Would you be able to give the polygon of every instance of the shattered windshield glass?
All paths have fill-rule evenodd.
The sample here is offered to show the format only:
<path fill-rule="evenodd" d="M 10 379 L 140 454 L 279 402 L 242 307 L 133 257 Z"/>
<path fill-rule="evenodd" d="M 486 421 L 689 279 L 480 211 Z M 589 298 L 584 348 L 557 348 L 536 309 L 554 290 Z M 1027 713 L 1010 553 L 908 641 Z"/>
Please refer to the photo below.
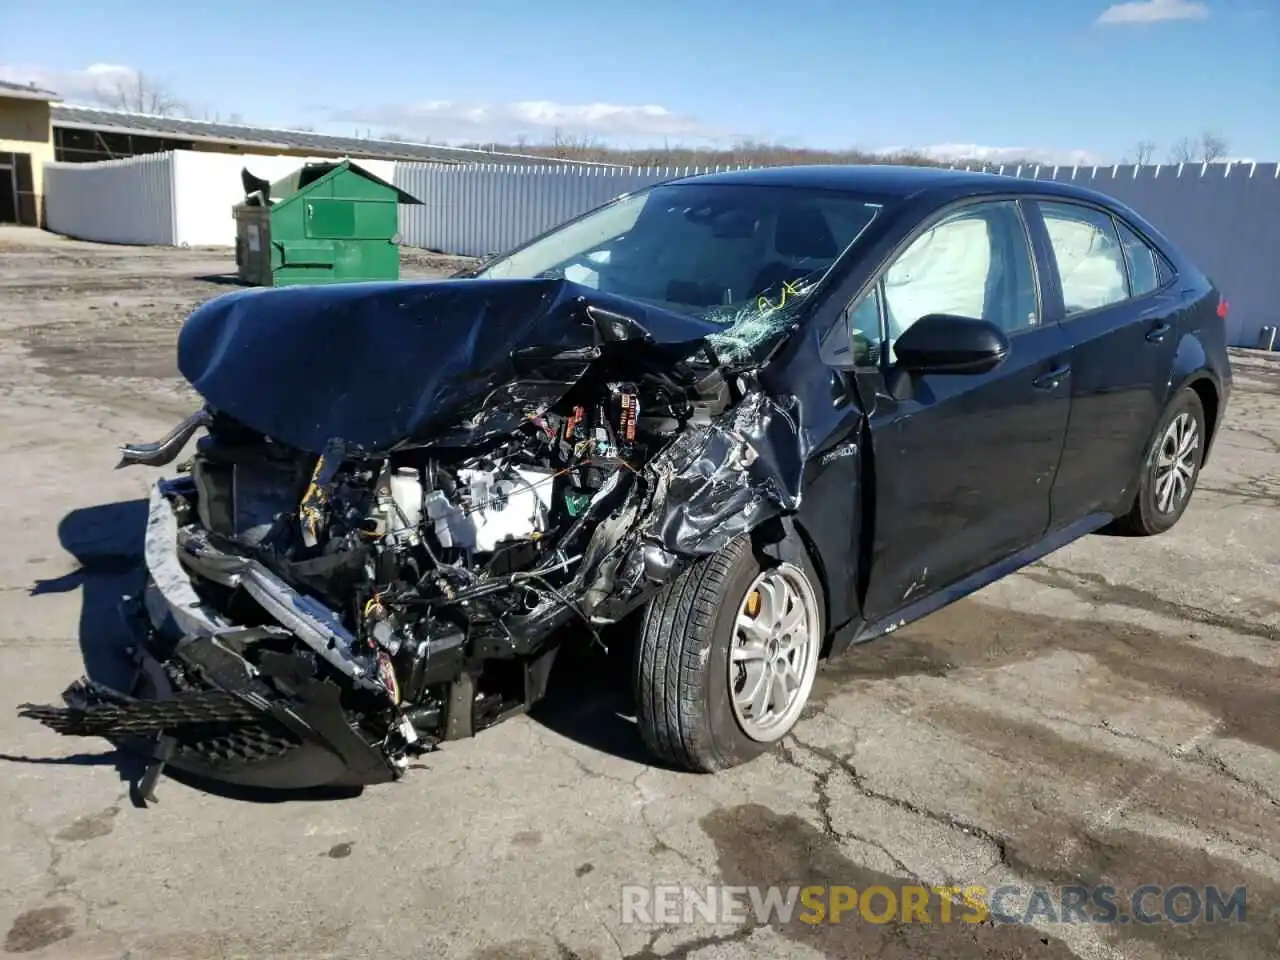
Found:
<path fill-rule="evenodd" d="M 857 195 L 798 187 L 696 183 L 661 185 L 630 195 L 565 226 L 492 264 L 478 274 L 479 278 L 564 278 L 590 288 L 639 300 L 724 325 L 724 331 L 709 338 L 711 347 L 726 360 L 747 360 L 787 329 L 803 304 L 840 256 L 878 215 L 881 206 Z"/>

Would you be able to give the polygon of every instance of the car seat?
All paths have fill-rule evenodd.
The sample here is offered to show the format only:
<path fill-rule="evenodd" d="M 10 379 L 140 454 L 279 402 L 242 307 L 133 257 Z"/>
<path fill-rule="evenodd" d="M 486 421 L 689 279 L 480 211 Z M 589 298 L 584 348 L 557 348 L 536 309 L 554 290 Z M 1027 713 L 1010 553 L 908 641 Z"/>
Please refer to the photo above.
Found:
<path fill-rule="evenodd" d="M 751 287 L 752 296 L 757 296 L 782 283 L 797 280 L 813 272 L 818 266 L 796 264 L 794 260 L 832 260 L 840 253 L 825 216 L 816 208 L 806 205 L 784 207 L 778 214 L 774 243 L 775 252 L 789 261 L 776 260 L 768 263 L 757 273 Z"/>

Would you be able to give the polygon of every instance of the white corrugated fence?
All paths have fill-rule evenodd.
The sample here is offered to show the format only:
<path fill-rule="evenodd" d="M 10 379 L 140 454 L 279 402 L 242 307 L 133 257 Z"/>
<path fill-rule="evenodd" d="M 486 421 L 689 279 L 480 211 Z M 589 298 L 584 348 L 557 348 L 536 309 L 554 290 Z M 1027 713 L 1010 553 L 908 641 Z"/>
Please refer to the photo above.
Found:
<path fill-rule="evenodd" d="M 174 157 L 171 152 L 89 164 L 55 162 L 44 165 L 45 222 L 48 230 L 78 239 L 125 244 L 171 245 L 175 243 L 176 231 L 174 211 Z"/>
<path fill-rule="evenodd" d="M 456 254 L 479 256 L 506 251 L 563 222 L 626 193 L 660 181 L 728 169 L 724 167 L 664 167 L 658 168 L 431 164 L 421 163 L 396 163 L 394 184 L 422 201 L 422 206 L 401 206 L 400 231 L 404 244 Z"/>
<path fill-rule="evenodd" d="M 81 239 L 113 243 L 188 246 L 234 246 L 236 229 L 231 207 L 244 198 L 240 172 L 247 167 L 255 176 L 274 182 L 307 163 L 331 159 L 259 154 L 223 154 L 195 151 L 173 151 L 96 163 L 50 163 L 45 165 L 46 227 L 52 231 Z M 395 174 L 393 161 L 357 161 L 360 166 L 390 183 Z"/>

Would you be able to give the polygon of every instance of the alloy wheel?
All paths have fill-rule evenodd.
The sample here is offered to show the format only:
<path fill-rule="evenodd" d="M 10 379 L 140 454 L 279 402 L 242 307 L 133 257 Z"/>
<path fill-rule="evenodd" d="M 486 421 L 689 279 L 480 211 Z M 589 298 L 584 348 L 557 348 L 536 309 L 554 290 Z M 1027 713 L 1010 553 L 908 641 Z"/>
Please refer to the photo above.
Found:
<path fill-rule="evenodd" d="M 820 618 L 815 590 L 803 572 L 792 564 L 783 564 L 761 572 L 749 586 L 736 614 L 728 664 L 730 693 L 734 715 L 745 736 L 760 743 L 779 740 L 793 727 L 811 692 L 821 647 Z"/>
<path fill-rule="evenodd" d="M 1197 457 L 1200 445 L 1200 434 L 1196 418 L 1189 413 L 1183 411 L 1170 423 L 1161 440 L 1157 453 L 1154 472 L 1154 499 L 1157 510 L 1163 514 L 1174 514 L 1184 505 L 1190 495 L 1192 483 L 1198 463 Z"/>

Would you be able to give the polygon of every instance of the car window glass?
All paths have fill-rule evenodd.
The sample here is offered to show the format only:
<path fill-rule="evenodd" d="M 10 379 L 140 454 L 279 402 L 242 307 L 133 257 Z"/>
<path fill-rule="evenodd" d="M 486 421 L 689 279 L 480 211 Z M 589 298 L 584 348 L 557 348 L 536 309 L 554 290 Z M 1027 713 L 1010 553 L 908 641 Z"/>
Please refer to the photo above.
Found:
<path fill-rule="evenodd" d="M 1133 231 L 1120 221 L 1116 222 L 1125 259 L 1129 272 L 1131 295 L 1136 297 L 1145 295 L 1157 289 L 1159 285 L 1156 263 L 1156 256 L 1150 247 Z"/>
<path fill-rule="evenodd" d="M 881 210 L 880 204 L 858 195 L 817 190 L 695 183 L 660 185 L 619 200 L 562 227 L 489 265 L 477 275 L 484 279 L 522 278 L 565 279 L 605 292 L 646 301 L 730 326 L 744 320 L 756 322 L 763 315 L 789 314 L 792 305 L 798 305 Z"/>
<path fill-rule="evenodd" d="M 1067 316 L 1120 302 L 1128 298 L 1125 264 L 1111 217 L 1091 208 L 1069 204 L 1041 203 L 1041 210 L 1059 272 Z"/>
<path fill-rule="evenodd" d="M 870 291 L 858 300 L 848 313 L 847 325 L 852 341 L 852 348 L 856 364 L 874 365 L 878 364 L 882 338 L 880 318 L 880 286 L 878 282 Z"/>
<path fill-rule="evenodd" d="M 915 239 L 884 273 L 884 310 L 890 359 L 894 341 L 921 317 L 931 314 L 947 314 L 990 320 L 1011 334 L 1038 324 L 1037 299 L 1031 253 L 1022 221 L 1014 202 L 1001 202 L 972 207 L 939 222 Z"/>

